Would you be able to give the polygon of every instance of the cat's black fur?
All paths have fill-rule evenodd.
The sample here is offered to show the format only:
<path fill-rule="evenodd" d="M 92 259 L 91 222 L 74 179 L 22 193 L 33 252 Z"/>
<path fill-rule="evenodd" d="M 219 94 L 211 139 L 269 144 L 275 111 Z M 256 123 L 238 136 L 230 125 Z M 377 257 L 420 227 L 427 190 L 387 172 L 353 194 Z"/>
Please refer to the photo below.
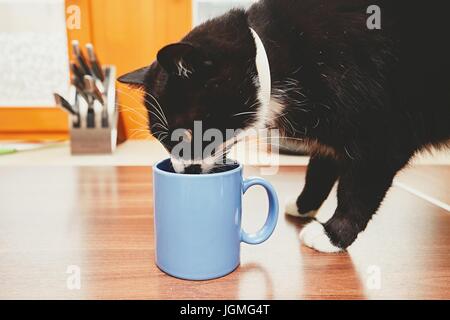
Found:
<path fill-rule="evenodd" d="M 254 28 L 262 39 L 270 61 L 274 99 L 283 105 L 286 116 L 277 118 L 267 125 L 279 126 L 287 135 L 296 139 L 304 139 L 312 154 L 306 177 L 306 184 L 297 202 L 299 212 L 304 213 L 318 209 L 327 197 L 334 183 L 338 180 L 338 204 L 334 216 L 324 225 L 326 233 L 334 245 L 340 248 L 347 248 L 365 227 L 380 205 L 397 172 L 404 167 L 417 151 L 430 146 L 445 146 L 450 138 L 450 54 L 447 44 L 449 27 L 444 25 L 446 11 L 436 7 L 436 2 L 430 1 L 413 8 L 412 1 L 320 0 L 262 0 L 247 11 L 234 10 L 225 15 L 197 27 L 181 41 L 187 45 L 167 47 L 160 51 L 157 61 L 150 67 L 123 77 L 121 81 L 142 86 L 158 100 L 168 118 L 169 131 L 179 127 L 190 128 L 194 120 L 203 120 L 205 128 L 247 128 L 255 122 L 255 115 L 250 113 L 237 118 L 232 115 L 257 108 L 257 87 L 252 80 L 256 73 L 255 58 L 255 45 L 249 27 Z M 372 4 L 379 4 L 382 14 L 382 30 L 370 30 L 366 27 L 367 7 Z M 186 78 L 179 74 L 175 64 L 181 57 L 191 71 Z M 154 101 L 147 96 L 150 121 L 152 125 L 161 121 L 155 115 Z M 170 141 L 162 141 L 170 151 Z"/>

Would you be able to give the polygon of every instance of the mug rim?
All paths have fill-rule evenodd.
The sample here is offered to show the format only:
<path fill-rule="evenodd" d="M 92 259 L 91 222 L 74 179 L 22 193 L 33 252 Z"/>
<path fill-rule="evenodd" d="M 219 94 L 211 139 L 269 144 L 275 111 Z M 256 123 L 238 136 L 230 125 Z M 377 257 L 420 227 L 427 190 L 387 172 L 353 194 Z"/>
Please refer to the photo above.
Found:
<path fill-rule="evenodd" d="M 157 163 L 153 165 L 153 172 L 157 172 L 159 174 L 176 177 L 181 177 L 179 178 L 186 177 L 200 179 L 202 179 L 223 176 L 235 174 L 237 172 L 241 171 L 243 167 L 241 163 L 237 161 L 236 162 L 237 167 L 233 169 L 228 171 L 215 173 L 201 174 L 184 174 L 173 172 L 168 172 L 161 169 L 158 166 L 162 164 L 167 161 L 170 161 L 170 158 L 166 158 L 166 159 L 158 161 Z"/>

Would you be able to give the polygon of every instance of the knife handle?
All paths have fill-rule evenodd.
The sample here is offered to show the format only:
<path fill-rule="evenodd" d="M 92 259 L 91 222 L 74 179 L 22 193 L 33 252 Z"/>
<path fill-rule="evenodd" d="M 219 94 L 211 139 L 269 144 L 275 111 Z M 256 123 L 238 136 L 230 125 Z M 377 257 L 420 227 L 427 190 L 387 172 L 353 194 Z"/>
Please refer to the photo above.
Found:
<path fill-rule="evenodd" d="M 84 75 L 92 75 L 92 73 L 88 64 L 84 56 L 79 44 L 78 40 L 73 40 L 72 43 L 73 53 L 75 57 L 78 62 L 79 66 L 82 71 Z"/>
<path fill-rule="evenodd" d="M 87 51 L 92 70 L 94 74 L 99 80 L 103 82 L 105 79 L 105 75 L 100 63 L 95 52 L 93 45 L 89 42 L 86 46 Z"/>
<path fill-rule="evenodd" d="M 86 75 L 84 77 L 84 85 L 86 89 L 86 91 L 90 94 L 96 99 L 103 105 L 104 105 L 104 100 L 102 94 L 98 88 L 93 77 Z"/>
<path fill-rule="evenodd" d="M 70 68 L 75 78 L 76 79 L 81 83 L 83 82 L 83 78 L 84 76 L 82 72 L 79 68 L 76 63 L 72 62 L 71 61 Z"/>

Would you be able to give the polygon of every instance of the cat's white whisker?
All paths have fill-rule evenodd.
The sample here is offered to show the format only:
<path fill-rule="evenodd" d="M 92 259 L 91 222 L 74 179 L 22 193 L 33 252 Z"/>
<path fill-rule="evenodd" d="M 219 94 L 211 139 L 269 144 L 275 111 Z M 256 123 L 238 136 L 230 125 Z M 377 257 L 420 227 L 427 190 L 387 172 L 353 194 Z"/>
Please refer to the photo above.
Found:
<path fill-rule="evenodd" d="M 243 116 L 244 115 L 256 114 L 258 113 L 254 111 L 250 111 L 248 112 L 243 112 L 232 115 L 231 117 Z"/>
<path fill-rule="evenodd" d="M 119 108 L 118 111 L 123 113 L 124 112 L 130 112 L 137 116 L 146 121 L 148 121 L 147 117 L 146 117 L 142 114 L 138 112 L 134 109 L 126 105 L 122 104 L 118 104 Z"/>
<path fill-rule="evenodd" d="M 139 92 L 144 94 L 143 98 L 144 102 L 145 102 L 151 105 L 159 115 L 158 116 L 154 115 L 168 127 L 168 122 L 166 117 L 163 111 L 161 106 L 155 97 L 149 93 L 148 93 L 140 91 Z M 142 101 L 139 101 L 137 98 L 130 94 L 122 90 L 118 89 L 117 91 L 121 94 L 122 94 L 132 99 L 142 105 Z M 156 104 L 155 106 L 151 101 L 146 98 L 147 96 L 151 97 L 154 101 Z"/>
<path fill-rule="evenodd" d="M 162 124 L 160 123 L 156 123 L 152 125 L 151 128 L 152 129 L 156 128 L 160 128 L 167 132 L 168 130 L 168 128 Z"/>
<path fill-rule="evenodd" d="M 158 109 L 165 122 L 165 123 L 168 127 L 168 121 L 163 109 L 158 101 L 151 93 L 148 92 L 144 95 L 151 97 L 155 102 L 156 103 L 155 109 Z M 158 108 L 156 108 L 157 105 Z"/>

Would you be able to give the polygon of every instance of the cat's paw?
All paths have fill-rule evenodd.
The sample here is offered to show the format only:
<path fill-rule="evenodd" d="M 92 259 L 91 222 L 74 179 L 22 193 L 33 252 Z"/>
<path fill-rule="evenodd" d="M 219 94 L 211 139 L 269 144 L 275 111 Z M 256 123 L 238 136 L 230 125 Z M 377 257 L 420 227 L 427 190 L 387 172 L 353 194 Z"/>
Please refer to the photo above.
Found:
<path fill-rule="evenodd" d="M 314 210 L 304 213 L 300 213 L 297 206 L 296 202 L 296 198 L 292 198 L 287 201 L 285 208 L 285 214 L 288 215 L 296 217 L 305 218 L 312 218 L 316 216 L 318 210 Z"/>
<path fill-rule="evenodd" d="M 332 244 L 322 224 L 317 221 L 312 221 L 303 228 L 300 233 L 299 237 L 303 244 L 318 251 L 328 253 L 336 253 L 344 250 Z"/>

